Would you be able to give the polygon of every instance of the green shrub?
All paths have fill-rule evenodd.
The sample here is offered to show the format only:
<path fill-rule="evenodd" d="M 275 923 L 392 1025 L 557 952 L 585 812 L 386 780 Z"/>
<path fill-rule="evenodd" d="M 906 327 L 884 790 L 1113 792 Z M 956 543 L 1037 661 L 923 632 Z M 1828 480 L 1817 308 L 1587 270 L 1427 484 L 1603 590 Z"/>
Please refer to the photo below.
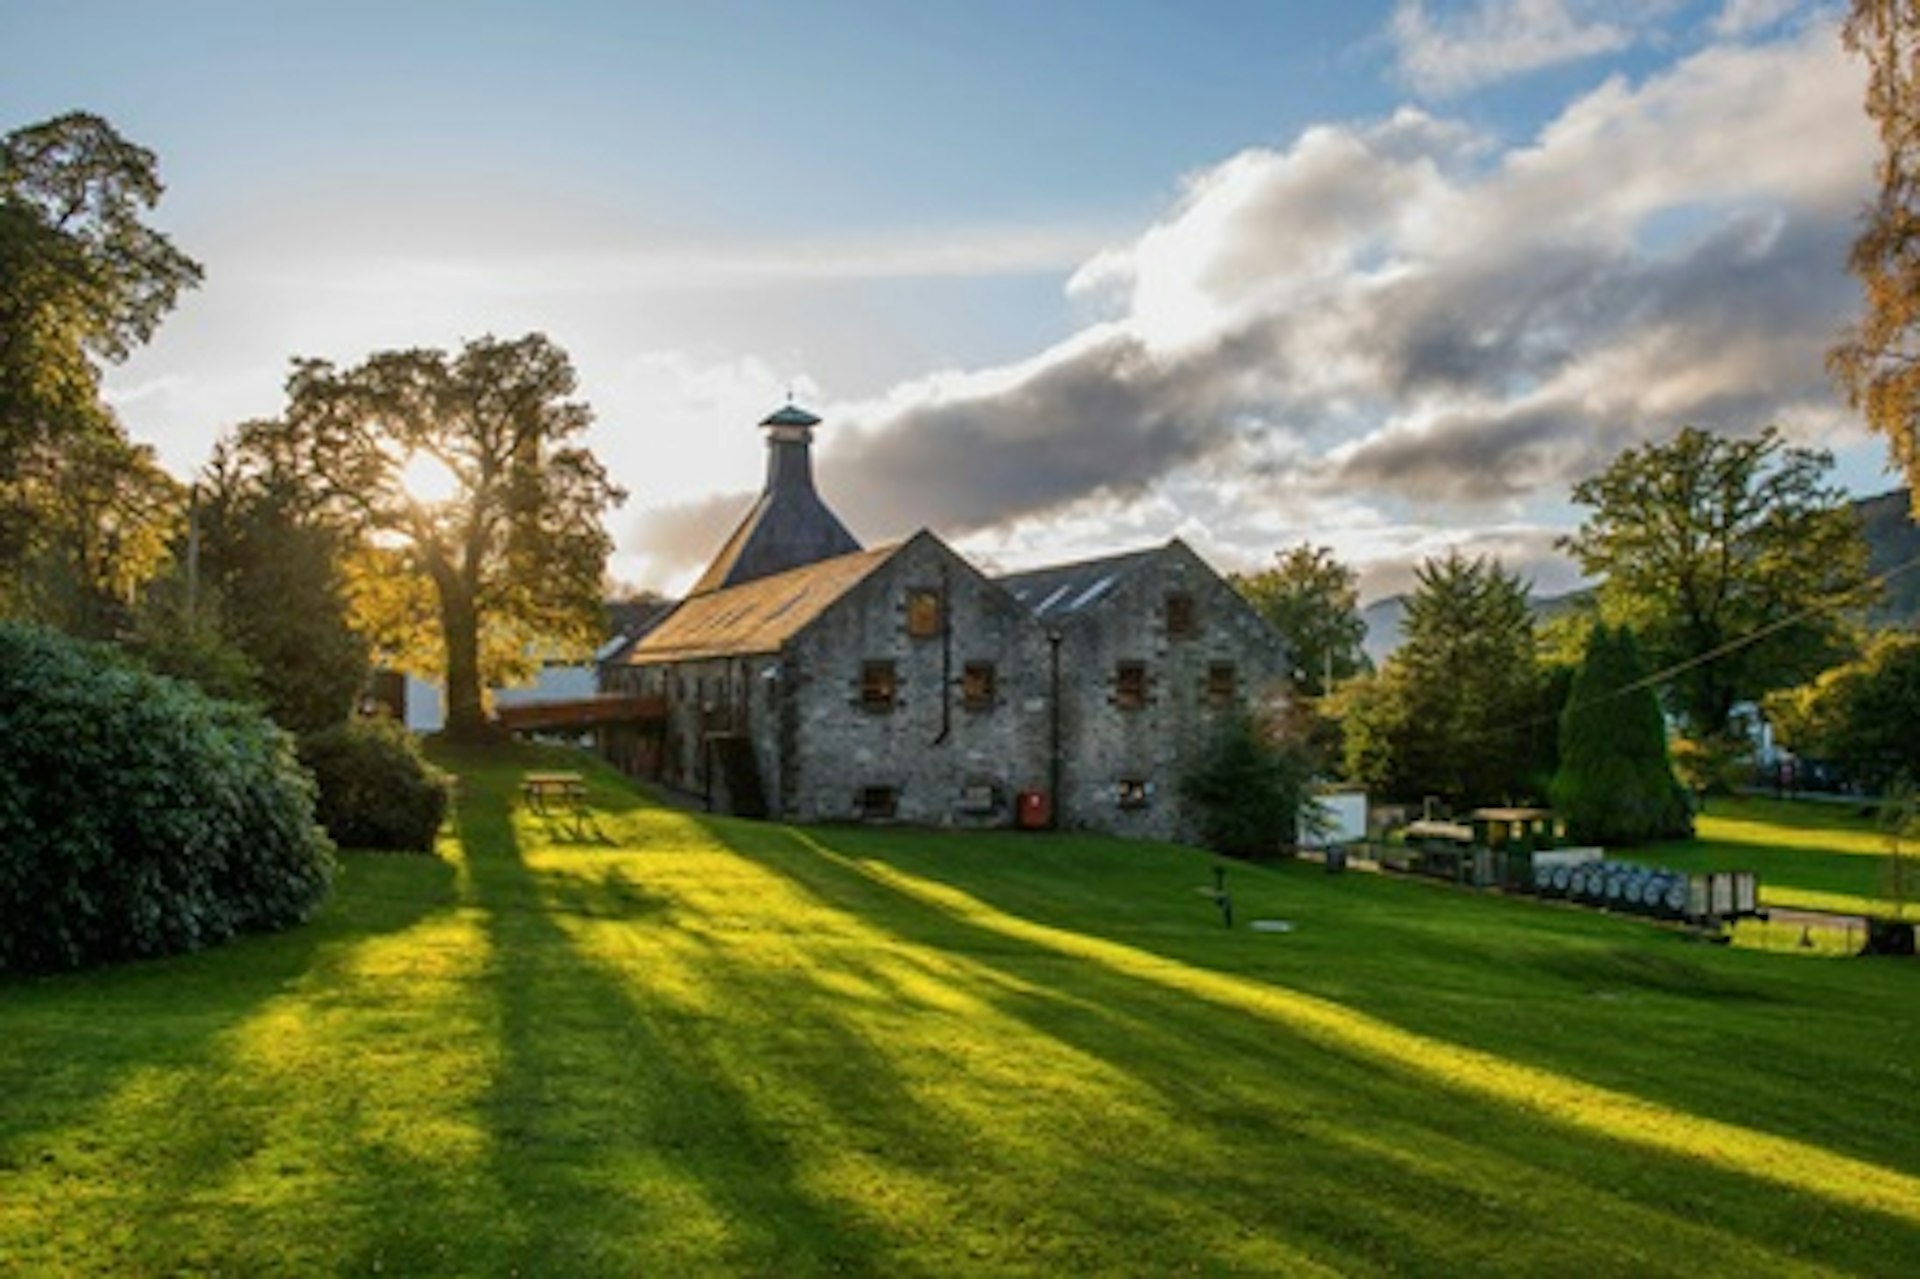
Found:
<path fill-rule="evenodd" d="M 313 788 L 294 758 L 290 739 L 257 713 L 207 697 L 195 688 L 145 671 L 110 649 L 17 623 L 0 623 L 0 919 L 0 970 L 48 970 L 199 949 L 244 932 L 285 927 L 306 919 L 327 894 L 334 865 L 331 845 L 313 820 Z"/>
<path fill-rule="evenodd" d="M 1226 722 L 1203 757 L 1181 781 L 1181 796 L 1191 807 L 1204 846 L 1231 856 L 1260 857 L 1291 849 L 1299 838 L 1300 819 L 1308 801 L 1309 766 L 1301 754 L 1276 743 L 1252 716 L 1241 714 Z"/>
<path fill-rule="evenodd" d="M 319 787 L 317 817 L 340 846 L 348 848 L 430 852 L 449 803 L 451 782 L 424 760 L 412 736 L 401 725 L 388 718 L 359 718 L 303 737 L 299 752 Z"/>

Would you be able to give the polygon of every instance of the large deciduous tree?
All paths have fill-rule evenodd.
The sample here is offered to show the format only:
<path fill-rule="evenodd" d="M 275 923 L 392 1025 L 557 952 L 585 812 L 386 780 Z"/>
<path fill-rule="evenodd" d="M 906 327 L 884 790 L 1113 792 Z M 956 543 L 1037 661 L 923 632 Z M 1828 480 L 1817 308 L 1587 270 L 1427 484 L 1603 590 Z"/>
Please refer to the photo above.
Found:
<path fill-rule="evenodd" d="M 165 485 L 148 452 L 132 445 L 100 398 L 99 361 L 117 361 L 148 339 L 183 290 L 199 282 L 201 268 L 142 220 L 162 194 L 154 154 L 122 138 L 104 118 L 75 111 L 0 137 L 0 569 L 0 607 L 30 611 L 45 600 L 49 579 L 70 578 L 78 591 L 114 599 L 128 576 L 153 568 L 141 555 L 150 539 L 154 494 Z"/>
<path fill-rule="evenodd" d="M 1366 668 L 1366 624 L 1359 611 L 1356 572 L 1334 558 L 1332 549 L 1304 543 L 1276 555 L 1275 565 L 1256 573 L 1232 577 L 1232 583 L 1286 641 L 1291 663 L 1294 691 L 1305 696 L 1323 696 L 1335 681 L 1350 678 Z"/>
<path fill-rule="evenodd" d="M 1578 483 L 1572 498 L 1593 511 L 1574 534 L 1561 540 L 1587 574 L 1604 579 L 1599 589 L 1602 614 L 1613 625 L 1632 625 L 1657 668 L 1674 670 L 1667 684 L 1672 706 L 1701 738 L 1724 733 L 1734 705 L 1808 678 L 1844 652 L 1848 634 L 1840 606 L 1865 602 L 1867 550 L 1857 520 L 1840 491 L 1824 481 L 1832 459 L 1825 451 L 1787 447 L 1772 426 L 1751 439 L 1726 439 L 1688 426 L 1672 440 L 1626 451 L 1602 474 Z"/>
<path fill-rule="evenodd" d="M 184 514 L 184 488 L 159 466 L 150 447 L 133 444 L 116 428 L 29 447 L 18 460 L 9 482 L 0 482 L 0 526 L 8 530 L 0 560 L 8 570 L 0 579 L 0 612 L 28 616 L 84 638 L 115 639 L 129 626 L 139 590 L 162 569 Z"/>
<path fill-rule="evenodd" d="M 1492 560 L 1453 553 L 1416 569 L 1417 589 L 1408 601 L 1404 642 L 1375 678 L 1353 684 L 1344 701 L 1348 774 L 1388 797 L 1410 800 L 1433 794 L 1454 803 L 1482 803 L 1519 798 L 1539 790 L 1545 731 L 1540 727 L 1542 686 L 1536 662 L 1534 634 L 1526 584 Z"/>
<path fill-rule="evenodd" d="M 1851 250 L 1849 266 L 1862 283 L 1865 312 L 1829 353 L 1829 367 L 1873 429 L 1886 436 L 1894 459 L 1904 472 L 1915 502 L 1920 502 L 1920 0 L 1855 0 L 1841 31 L 1847 47 L 1865 58 L 1870 72 L 1864 107 L 1881 134 L 1882 150 L 1877 167 L 1878 191 L 1864 214 L 1862 229 Z"/>
<path fill-rule="evenodd" d="M 453 356 L 430 349 L 382 352 L 347 370 L 323 360 L 298 360 L 288 384 L 289 404 L 284 423 L 255 424 L 241 433 L 246 447 L 280 451 L 294 460 L 322 498 L 364 536 L 384 571 L 363 574 L 393 606 L 386 622 L 421 606 L 406 585 L 423 584 L 430 598 L 433 634 L 447 693 L 447 732 L 468 738 L 485 732 L 483 686 L 538 661 L 542 647 L 589 648 L 599 635 L 602 573 L 611 542 L 601 523 L 603 513 L 625 497 L 580 441 L 592 418 L 588 406 L 575 400 L 576 376 L 566 353 L 540 333 L 514 340 L 478 339 Z M 425 470 L 437 471 L 444 492 L 409 491 Z"/>

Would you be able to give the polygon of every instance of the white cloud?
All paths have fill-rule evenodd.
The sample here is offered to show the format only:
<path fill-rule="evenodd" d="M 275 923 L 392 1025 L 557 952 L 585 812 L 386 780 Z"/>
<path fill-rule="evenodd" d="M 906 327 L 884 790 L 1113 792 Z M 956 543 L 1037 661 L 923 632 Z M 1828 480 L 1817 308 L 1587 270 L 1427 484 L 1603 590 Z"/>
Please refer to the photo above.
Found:
<path fill-rule="evenodd" d="M 1424 0 L 1399 0 L 1388 30 L 1399 74 L 1411 87 L 1424 94 L 1442 98 L 1552 66 L 1624 50 L 1637 41 L 1632 27 L 1597 15 L 1611 11 L 1617 14 L 1623 6 L 1582 4 L 1572 0 L 1479 0 L 1466 10 L 1445 16 L 1431 12 Z"/>
<path fill-rule="evenodd" d="M 1492 527 L 1464 549 L 1501 549 L 1519 568 L 1549 574 L 1551 533 L 1541 509 L 1622 447 L 1690 422 L 1733 430 L 1780 418 L 1811 437 L 1841 424 L 1820 357 L 1855 300 L 1843 258 L 1870 175 L 1874 143 L 1859 108 L 1860 74 L 1823 24 L 1786 38 L 1704 50 L 1645 80 L 1609 79 L 1519 145 L 1503 145 L 1463 122 L 1408 108 L 1378 121 L 1320 124 L 1280 147 L 1248 149 L 1191 178 L 1163 217 L 1123 242 L 1079 228 L 978 228 L 815 239 L 771 248 L 597 223 L 392 227 L 376 218 L 331 228 L 320 212 L 280 230 L 314 235 L 326 269 L 295 281 L 271 276 L 292 254 L 243 237 L 149 348 L 111 378 L 135 434 L 192 440 L 174 464 L 198 465 L 214 430 L 245 415 L 276 412 L 288 353 L 360 360 L 371 346 L 433 344 L 542 327 L 571 350 L 598 418 L 592 445 L 635 498 L 615 519 L 620 576 L 672 586 L 707 556 L 738 514 L 763 465 L 757 421 L 791 390 L 828 418 L 820 432 L 820 486 L 860 536 L 875 542 L 927 525 L 1008 568 L 1183 535 L 1225 567 L 1253 567 L 1281 545 L 1331 541 L 1379 590 L 1404 579 L 1409 559 L 1462 542 L 1455 512 Z M 687 311 L 655 305 L 655 289 L 752 301 L 769 285 L 1063 272 L 1077 265 L 1069 291 L 1095 318 L 1026 358 L 923 375 L 878 396 L 807 378 L 815 336 L 775 321 L 753 342 L 684 333 Z M 1406 5 L 1473 76 L 1627 28 L 1586 6 L 1482 3 L 1455 20 Z M 1495 58 L 1494 17 L 1505 14 L 1531 33 Z M 184 363 L 195 379 L 141 385 Z M 199 348 L 202 360 L 166 362 L 173 347 Z"/>
<path fill-rule="evenodd" d="M 317 356 L 352 365 L 378 349 L 433 346 L 448 350 L 484 333 L 547 332 L 569 350 L 600 421 L 594 441 L 636 501 L 692 500 L 711 495 L 715 475 L 757 474 L 759 437 L 751 427 L 788 392 L 814 394 L 797 351 L 809 335 L 769 341 L 780 321 L 762 318 L 749 338 L 722 317 L 773 310 L 746 300 L 906 281 L 975 281 L 1065 273 L 1086 260 L 1112 232 L 1078 225 L 917 227 L 770 240 L 624 223 L 606 212 L 520 191 L 480 189 L 455 194 L 396 191 L 379 203 L 333 191 L 284 191 L 177 234 L 183 245 L 221 245 L 204 286 L 188 294 L 151 344 L 105 372 L 106 393 L 138 438 L 157 442 L 165 466 L 183 476 L 203 465 L 217 436 L 241 420 L 278 414 L 290 356 Z M 742 348 L 768 352 L 752 360 L 735 354 Z M 863 338 L 865 349 L 885 344 L 882 335 Z"/>
<path fill-rule="evenodd" d="M 1194 178 L 1164 219 L 1083 267 L 1073 288 L 1106 306 L 1103 320 L 1023 362 L 917 380 L 872 403 L 829 406 L 822 481 L 857 533 L 880 539 L 928 525 L 1012 566 L 1183 532 L 1233 568 L 1303 536 L 1336 541 L 1382 583 L 1404 573 L 1407 554 L 1461 542 L 1455 513 L 1496 527 L 1529 572 L 1548 573 L 1552 558 L 1540 513 L 1623 448 L 1686 424 L 1740 432 L 1780 418 L 1815 432 L 1839 421 L 1822 354 L 1854 300 L 1843 258 L 1871 172 L 1872 138 L 1858 107 L 1859 75 L 1824 26 L 1772 44 L 1705 50 L 1638 84 L 1614 79 L 1568 107 L 1532 140 L 1502 152 L 1464 126 L 1408 111 L 1378 123 L 1309 129 L 1284 150 L 1249 150 Z"/>
<path fill-rule="evenodd" d="M 761 358 L 712 355 L 704 359 L 681 351 L 652 350 L 626 355 L 597 377 L 583 377 L 582 393 L 598 414 L 588 440 L 596 455 L 630 492 L 626 506 L 611 518 L 619 549 L 611 569 L 620 580 L 681 588 L 742 515 L 751 498 L 736 486 L 757 478 L 765 466 L 766 441 L 755 425 L 790 396 L 812 403 L 820 399 L 820 387 L 802 371 L 782 371 Z"/>
<path fill-rule="evenodd" d="M 1723 37 L 1740 36 L 1767 28 L 1793 12 L 1799 7 L 1798 0 L 1727 0 L 1710 26 L 1714 34 Z"/>

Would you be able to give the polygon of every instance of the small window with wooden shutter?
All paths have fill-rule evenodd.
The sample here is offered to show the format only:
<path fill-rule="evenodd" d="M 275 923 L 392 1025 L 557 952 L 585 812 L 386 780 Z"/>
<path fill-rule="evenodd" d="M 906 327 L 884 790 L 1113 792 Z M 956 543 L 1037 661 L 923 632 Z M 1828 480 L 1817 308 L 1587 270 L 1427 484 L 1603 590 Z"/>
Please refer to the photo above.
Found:
<path fill-rule="evenodd" d="M 1165 601 L 1165 618 L 1166 632 L 1169 638 L 1183 639 L 1192 637 L 1197 632 L 1194 598 L 1184 591 L 1167 594 Z"/>
<path fill-rule="evenodd" d="M 906 604 L 906 623 L 908 635 L 915 639 L 936 638 L 942 633 L 944 620 L 943 597 L 939 590 L 931 588 L 915 588 L 908 590 Z"/>
<path fill-rule="evenodd" d="M 859 694 L 859 704 L 865 709 L 878 712 L 891 711 L 894 707 L 897 694 L 897 676 L 893 661 L 875 661 L 863 662 Z"/>
<path fill-rule="evenodd" d="M 991 709 L 995 703 L 997 674 L 994 663 L 982 661 L 969 661 L 963 668 L 961 693 L 963 708 L 970 711 L 983 711 Z"/>
<path fill-rule="evenodd" d="M 1211 662 L 1207 670 L 1206 690 L 1207 702 L 1216 707 L 1225 707 L 1236 703 L 1238 690 L 1236 667 L 1232 662 Z"/>
<path fill-rule="evenodd" d="M 1113 704 L 1120 709 L 1131 710 L 1143 708 L 1147 701 L 1147 672 L 1145 663 L 1138 661 L 1121 661 L 1116 665 Z"/>

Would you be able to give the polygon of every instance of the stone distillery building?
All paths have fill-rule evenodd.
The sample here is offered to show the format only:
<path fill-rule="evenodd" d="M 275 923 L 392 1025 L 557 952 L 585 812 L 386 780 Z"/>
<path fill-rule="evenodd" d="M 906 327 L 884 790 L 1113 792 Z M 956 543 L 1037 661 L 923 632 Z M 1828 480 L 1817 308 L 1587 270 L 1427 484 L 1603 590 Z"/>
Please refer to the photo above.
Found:
<path fill-rule="evenodd" d="M 1287 658 L 1277 634 L 1220 576 L 1181 541 L 1108 557 L 990 579 L 928 530 L 891 545 L 864 550 L 826 505 L 813 483 L 810 449 L 816 418 L 791 404 L 765 419 L 769 457 L 766 487 L 684 601 L 602 674 L 604 692 L 658 698 L 665 716 L 648 726 L 614 730 L 605 739 L 614 761 L 632 773 L 703 796 L 715 811 L 802 821 L 901 821 L 944 826 L 1054 825 L 1153 838 L 1192 837 L 1178 784 L 1229 715 L 1280 695 Z"/>

